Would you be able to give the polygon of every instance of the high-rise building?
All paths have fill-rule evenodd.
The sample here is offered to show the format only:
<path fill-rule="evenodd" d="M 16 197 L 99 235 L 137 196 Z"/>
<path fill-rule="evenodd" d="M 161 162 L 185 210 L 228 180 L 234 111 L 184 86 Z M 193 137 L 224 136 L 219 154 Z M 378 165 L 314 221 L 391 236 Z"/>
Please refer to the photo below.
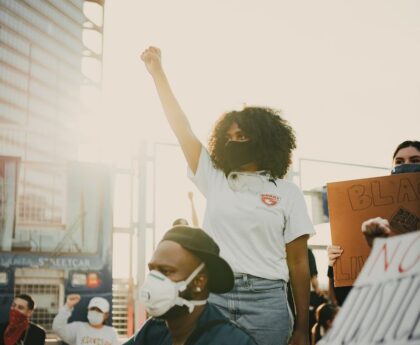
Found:
<path fill-rule="evenodd" d="M 78 159 L 78 121 L 84 110 L 82 100 L 84 96 L 100 91 L 102 68 L 102 55 L 104 0 L 0 0 L 0 262 L 0 282 L 3 289 L 0 294 L 9 301 L 17 293 L 26 292 L 37 297 L 38 308 L 32 318 L 49 330 L 53 318 L 63 298 L 62 293 L 65 279 L 69 278 L 68 267 L 64 265 L 59 269 L 38 263 L 43 260 L 59 256 L 64 245 L 67 253 L 85 254 L 71 247 L 75 242 L 71 240 L 78 225 L 65 217 L 69 205 L 66 194 L 70 161 Z M 25 256 L 25 260 L 15 262 L 13 258 Z"/>
<path fill-rule="evenodd" d="M 76 160 L 78 153 L 78 139 L 77 126 L 79 117 L 84 109 L 81 100 L 83 93 L 99 91 L 102 71 L 103 12 L 104 0 L 0 0 L 0 156 L 20 157 L 17 221 L 21 223 L 63 225 L 63 192 L 65 176 L 62 169 L 57 165 L 70 160 Z"/>
<path fill-rule="evenodd" d="M 101 9 L 104 1 L 64 0 L 0 0 L 0 154 L 18 156 L 27 161 L 61 161 L 77 158 L 77 121 L 81 111 L 80 96 L 81 88 L 88 84 L 99 85 L 100 80 L 91 80 L 81 72 L 93 57 L 100 64 L 102 60 L 102 23 L 103 13 L 95 16 L 100 20 L 94 21 L 86 15 L 86 5 L 95 5 Z M 92 44 L 92 34 L 95 30 L 100 41 Z"/>

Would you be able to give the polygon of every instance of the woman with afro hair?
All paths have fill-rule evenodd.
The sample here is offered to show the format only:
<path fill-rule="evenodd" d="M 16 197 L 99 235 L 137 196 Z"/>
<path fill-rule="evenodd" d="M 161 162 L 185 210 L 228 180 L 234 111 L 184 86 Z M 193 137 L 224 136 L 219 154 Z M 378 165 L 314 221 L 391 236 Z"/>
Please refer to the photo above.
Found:
<path fill-rule="evenodd" d="M 249 331 L 260 345 L 308 344 L 309 274 L 307 251 L 307 238 L 314 232 L 301 191 L 293 183 L 283 180 L 291 161 L 291 154 L 296 145 L 294 131 L 277 111 L 269 108 L 247 107 L 241 111 L 233 111 L 223 114 L 215 126 L 206 151 L 193 132 L 188 120 L 173 94 L 161 64 L 161 54 L 159 48 L 151 47 L 142 52 L 141 57 L 153 79 L 167 119 L 179 142 L 189 166 L 189 176 L 206 198 L 207 202 L 203 225 L 204 230 L 210 234 L 220 247 L 221 256 L 227 260 L 235 273 L 235 287 L 228 293 L 210 296 L 209 301 L 217 306 L 228 317 Z M 290 308 L 287 302 L 287 283 L 290 279 L 295 304 L 296 316 L 294 327 Z"/>

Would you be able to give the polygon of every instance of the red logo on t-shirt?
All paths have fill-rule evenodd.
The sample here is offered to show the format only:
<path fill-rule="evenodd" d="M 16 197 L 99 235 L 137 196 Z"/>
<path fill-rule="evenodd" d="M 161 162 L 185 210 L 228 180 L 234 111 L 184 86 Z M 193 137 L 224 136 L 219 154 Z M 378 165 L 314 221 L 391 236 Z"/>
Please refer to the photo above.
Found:
<path fill-rule="evenodd" d="M 262 194 L 261 197 L 261 201 L 267 205 L 268 206 L 273 206 L 277 204 L 279 200 L 279 197 L 274 195 L 268 194 Z"/>

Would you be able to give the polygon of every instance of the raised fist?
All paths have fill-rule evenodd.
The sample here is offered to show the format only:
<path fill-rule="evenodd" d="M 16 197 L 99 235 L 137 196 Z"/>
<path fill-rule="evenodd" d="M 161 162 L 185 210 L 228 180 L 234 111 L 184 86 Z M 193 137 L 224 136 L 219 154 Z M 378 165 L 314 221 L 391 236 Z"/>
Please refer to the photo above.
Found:
<path fill-rule="evenodd" d="M 368 220 L 362 223 L 361 228 L 363 234 L 364 234 L 369 246 L 373 246 L 372 245 L 374 238 L 379 237 L 388 237 L 394 235 L 387 219 L 384 219 L 380 217 L 376 217 Z"/>
<path fill-rule="evenodd" d="M 81 298 L 82 297 L 78 294 L 71 294 L 69 295 L 68 295 L 66 300 L 66 304 L 69 308 L 73 308 L 76 304 L 80 302 Z"/>
<path fill-rule="evenodd" d="M 161 65 L 161 52 L 159 48 L 153 47 L 149 47 L 141 54 L 141 58 L 145 65 L 149 73 L 152 75 L 161 70 L 162 66 Z"/>

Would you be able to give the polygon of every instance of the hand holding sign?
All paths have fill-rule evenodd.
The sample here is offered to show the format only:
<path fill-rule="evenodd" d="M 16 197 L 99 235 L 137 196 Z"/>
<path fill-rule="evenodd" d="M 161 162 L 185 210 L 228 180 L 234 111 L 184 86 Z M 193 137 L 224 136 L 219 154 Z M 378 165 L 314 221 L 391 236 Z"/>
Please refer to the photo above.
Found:
<path fill-rule="evenodd" d="M 335 245 L 331 245 L 327 247 L 328 259 L 328 265 L 332 267 L 335 263 L 338 258 L 342 255 L 343 251 L 343 249 L 339 246 Z"/>

